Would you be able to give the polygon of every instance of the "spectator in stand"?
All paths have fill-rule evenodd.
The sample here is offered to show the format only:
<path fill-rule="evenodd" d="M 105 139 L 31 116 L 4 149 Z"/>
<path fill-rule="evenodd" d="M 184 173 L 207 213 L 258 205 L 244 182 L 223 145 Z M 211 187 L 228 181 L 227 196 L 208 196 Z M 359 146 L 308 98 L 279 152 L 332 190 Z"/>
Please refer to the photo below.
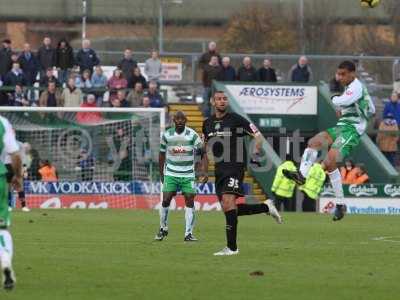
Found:
<path fill-rule="evenodd" d="M 301 56 L 298 61 L 298 63 L 292 66 L 289 72 L 289 73 L 288 77 L 291 82 L 306 83 L 311 82 L 313 79 L 313 74 L 311 68 L 308 63 L 308 60 L 306 56 Z"/>
<path fill-rule="evenodd" d="M 355 167 L 355 166 L 352 160 L 348 159 L 347 158 L 344 162 L 344 164 L 341 168 L 340 166 L 340 171 L 342 179 L 342 181 L 344 181 L 346 180 L 348 175 Z"/>
<path fill-rule="evenodd" d="M 391 115 L 393 116 L 399 126 L 400 122 L 400 111 L 399 94 L 398 94 L 395 92 L 393 92 L 390 99 L 390 102 L 386 103 L 384 108 L 383 115 L 384 117 L 390 114 Z"/>
<path fill-rule="evenodd" d="M 40 167 L 38 171 L 39 174 L 42 181 L 47 182 L 54 182 L 58 181 L 58 177 L 56 169 L 49 161 L 50 160 L 44 160 L 40 162 L 39 167 Z"/>
<path fill-rule="evenodd" d="M 0 78 L 4 79 L 5 75 L 11 70 L 12 66 L 12 62 L 11 57 L 12 53 L 11 44 L 11 40 L 9 39 L 4 39 L 2 42 L 2 47 L 0 50 Z"/>
<path fill-rule="evenodd" d="M 14 86 L 18 84 L 20 84 L 24 86 L 26 85 L 26 79 L 21 68 L 20 69 L 20 65 L 18 62 L 14 62 L 12 65 L 12 69 L 7 73 L 5 77 L 4 84 L 6 86 Z"/>
<path fill-rule="evenodd" d="M 46 74 L 40 78 L 39 85 L 41 87 L 47 87 L 49 82 L 51 81 L 56 83 L 56 86 L 59 87 L 61 86 L 57 78 L 56 78 L 54 74 L 54 70 L 53 68 L 49 68 L 46 70 Z"/>
<path fill-rule="evenodd" d="M 345 162 L 345 166 L 341 168 L 341 173 L 343 184 L 361 184 L 365 183 L 370 179 L 365 171 L 365 170 L 361 165 L 355 166 L 351 160 L 346 160 Z"/>
<path fill-rule="evenodd" d="M 270 60 L 268 59 L 264 59 L 263 64 L 263 65 L 257 72 L 257 80 L 261 82 L 277 82 L 277 78 L 276 73 L 274 68 L 272 68 L 272 64 Z"/>
<path fill-rule="evenodd" d="M 44 107 L 62 107 L 65 105 L 64 104 L 61 92 L 57 87 L 55 82 L 51 80 L 48 84 L 47 90 L 43 91 L 39 99 L 39 106 Z"/>
<path fill-rule="evenodd" d="M 21 52 L 20 57 L 19 55 L 18 61 L 20 65 L 26 79 L 26 83 L 28 86 L 32 86 L 36 82 L 36 78 L 40 68 L 39 63 L 37 59 L 33 53 L 32 54 L 31 48 L 29 43 L 25 43 L 23 47 L 23 52 Z"/>
<path fill-rule="evenodd" d="M 222 60 L 221 72 L 220 73 L 217 79 L 217 80 L 222 81 L 235 81 L 236 79 L 236 71 L 234 67 L 230 65 L 230 58 L 228 57 L 223 57 Z"/>
<path fill-rule="evenodd" d="M 123 90 L 118 90 L 115 98 L 110 100 L 110 106 L 116 108 L 130 107 L 129 106 L 129 104 L 127 100 L 126 99 L 126 92 Z"/>
<path fill-rule="evenodd" d="M 141 71 L 139 67 L 137 67 L 133 69 L 133 73 L 128 79 L 128 88 L 134 88 L 136 82 L 141 82 L 144 89 L 145 89 L 148 87 L 147 82 L 145 78 L 141 73 Z"/>
<path fill-rule="evenodd" d="M 208 45 L 208 51 L 202 54 L 199 60 L 199 66 L 203 71 L 204 69 L 204 67 L 208 65 L 210 61 L 212 56 L 217 56 L 219 65 L 221 64 L 221 57 L 217 50 L 217 46 L 215 42 L 213 41 L 211 41 Z"/>
<path fill-rule="evenodd" d="M 94 176 L 95 162 L 94 156 L 85 149 L 81 149 L 81 152 L 78 159 L 79 159 L 78 165 L 76 169 L 77 170 L 81 172 L 81 180 L 84 181 L 92 181 Z"/>
<path fill-rule="evenodd" d="M 144 108 L 148 108 L 151 107 L 150 104 L 150 99 L 148 95 L 149 94 L 144 93 L 146 94 L 143 95 L 142 104 L 141 106 Z"/>
<path fill-rule="evenodd" d="M 23 88 L 24 87 L 20 84 L 16 84 L 14 92 L 9 94 L 9 105 L 12 106 L 29 106 L 30 104 L 29 100 L 27 100 L 27 95 Z"/>
<path fill-rule="evenodd" d="M 206 117 L 209 117 L 211 113 L 211 105 L 210 100 L 211 94 L 212 82 L 213 80 L 217 80 L 221 74 L 222 70 L 221 66 L 219 64 L 218 57 L 216 56 L 212 56 L 208 65 L 205 66 L 203 70 L 203 75 L 202 79 L 203 87 L 203 112 Z"/>
<path fill-rule="evenodd" d="M 93 49 L 90 48 L 91 43 L 89 39 L 84 39 L 82 42 L 82 49 L 79 50 L 76 56 L 75 62 L 80 68 L 80 70 L 81 74 L 84 70 L 88 69 L 92 73 L 94 67 L 100 64 L 100 61 L 96 53 Z"/>
<path fill-rule="evenodd" d="M 68 79 L 70 70 L 73 68 L 74 64 L 74 56 L 72 47 L 70 45 L 66 39 L 61 39 L 58 43 L 56 50 L 56 65 L 58 72 L 58 78 L 61 84 L 63 85 L 67 80 Z"/>
<path fill-rule="evenodd" d="M 67 80 L 67 84 L 63 91 L 61 96 L 62 102 L 63 103 L 65 107 L 79 107 L 82 101 L 82 91 L 78 88 L 75 85 L 75 79 L 71 77 Z"/>
<path fill-rule="evenodd" d="M 159 92 L 157 82 L 153 81 L 150 81 L 149 83 L 149 87 L 147 93 L 148 96 L 150 100 L 150 107 L 157 108 L 161 108 L 165 106 L 165 103 L 163 98 Z"/>
<path fill-rule="evenodd" d="M 115 98 L 117 91 L 122 89 L 126 89 L 128 85 L 127 81 L 124 77 L 121 69 L 116 68 L 113 73 L 113 76 L 109 79 L 107 84 L 110 94 L 110 98 Z"/>
<path fill-rule="evenodd" d="M 257 72 L 255 68 L 252 64 L 251 58 L 247 56 L 245 57 L 244 57 L 242 66 L 238 69 L 238 72 L 237 77 L 239 81 L 246 82 L 252 82 L 257 81 Z"/>
<path fill-rule="evenodd" d="M 92 88 L 91 77 L 91 72 L 88 70 L 84 70 L 81 77 L 81 85 L 76 87 L 83 89 L 84 93 L 87 89 L 91 89 Z"/>
<path fill-rule="evenodd" d="M 153 50 L 151 53 L 151 57 L 145 61 L 145 73 L 148 77 L 148 81 L 154 81 L 158 83 L 159 83 L 162 72 L 162 64 L 157 51 Z"/>
<path fill-rule="evenodd" d="M 48 68 L 54 68 L 56 64 L 56 51 L 51 45 L 51 41 L 50 37 L 45 36 L 43 40 L 43 43 L 41 47 L 39 47 L 37 54 L 37 58 L 39 63 L 41 75 L 41 78 L 45 73 Z"/>
<path fill-rule="evenodd" d="M 384 117 L 379 126 L 379 131 L 377 135 L 376 141 L 379 148 L 388 160 L 393 166 L 396 166 L 395 157 L 396 159 L 396 155 L 398 148 L 399 134 L 399 128 L 397 123 L 392 113 L 388 113 Z"/>
<path fill-rule="evenodd" d="M 133 54 L 131 49 L 130 48 L 126 48 L 124 52 L 124 58 L 118 63 L 117 67 L 122 70 L 123 74 L 125 78 L 129 78 L 130 74 L 132 74 L 133 69 L 137 67 L 137 63 L 133 58 Z"/>
<path fill-rule="evenodd" d="M 393 91 L 398 94 L 400 93 L 400 59 L 396 59 L 393 65 Z"/>
<path fill-rule="evenodd" d="M 134 89 L 130 91 L 127 97 L 127 101 L 128 101 L 130 107 L 140 107 L 142 104 L 144 92 L 143 86 L 141 82 L 136 82 L 135 87 Z"/>
<path fill-rule="evenodd" d="M 77 112 L 76 117 L 77 122 L 83 124 L 93 124 L 101 122 L 103 120 L 102 113 L 100 112 Z M 96 98 L 94 94 L 88 94 L 86 98 L 80 106 L 82 108 L 93 108 L 97 107 L 96 100 Z"/>
<path fill-rule="evenodd" d="M 95 66 L 95 71 L 92 76 L 91 81 L 92 87 L 95 89 L 94 94 L 96 97 L 97 101 L 97 105 L 100 106 L 102 105 L 104 93 L 107 87 L 107 78 L 103 73 L 101 66 Z"/>

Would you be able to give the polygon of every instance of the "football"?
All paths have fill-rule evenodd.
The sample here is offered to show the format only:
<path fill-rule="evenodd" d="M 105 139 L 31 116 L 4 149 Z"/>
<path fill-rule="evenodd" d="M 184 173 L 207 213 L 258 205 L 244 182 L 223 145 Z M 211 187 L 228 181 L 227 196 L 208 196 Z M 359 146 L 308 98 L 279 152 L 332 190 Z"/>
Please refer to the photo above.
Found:
<path fill-rule="evenodd" d="M 380 0 L 360 0 L 361 6 L 369 8 L 373 8 L 379 5 L 380 4 Z"/>

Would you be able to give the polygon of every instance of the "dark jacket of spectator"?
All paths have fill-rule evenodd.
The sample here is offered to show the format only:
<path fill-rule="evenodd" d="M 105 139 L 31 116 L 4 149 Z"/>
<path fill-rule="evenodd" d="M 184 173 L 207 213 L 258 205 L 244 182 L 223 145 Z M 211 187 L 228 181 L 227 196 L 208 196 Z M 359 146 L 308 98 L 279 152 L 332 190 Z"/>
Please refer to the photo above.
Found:
<path fill-rule="evenodd" d="M 32 86 L 36 80 L 36 78 L 40 68 L 39 63 L 37 59 L 33 54 L 32 52 L 22 52 L 19 57 L 18 61 L 20 64 L 21 69 L 22 69 L 26 79 L 26 84 L 30 86 Z"/>
<path fill-rule="evenodd" d="M 133 74 L 128 78 L 128 88 L 134 88 L 136 82 L 141 82 L 144 89 L 146 89 L 148 86 L 147 82 L 144 76 L 142 75 L 137 76 Z"/>
<path fill-rule="evenodd" d="M 293 82 L 297 82 L 306 83 L 312 80 L 312 73 L 311 69 L 308 65 L 302 66 L 301 67 L 298 63 L 291 68 L 289 75 L 289 79 Z"/>
<path fill-rule="evenodd" d="M 199 65 L 201 69 L 203 69 L 208 65 L 210 61 L 212 56 L 217 56 L 218 58 L 219 64 L 221 65 L 222 60 L 220 54 L 216 51 L 206 51 L 208 52 L 203 53 L 200 58 L 199 61 Z"/>
<path fill-rule="evenodd" d="M 76 63 L 80 68 L 80 72 L 82 73 L 83 71 L 87 69 L 91 71 L 91 74 L 93 71 L 93 67 L 100 64 L 100 61 L 96 53 L 93 49 L 89 49 L 85 50 L 84 49 L 80 49 L 77 54 L 76 57 Z"/>
<path fill-rule="evenodd" d="M 123 74 L 125 78 L 129 78 L 130 74 L 132 74 L 133 70 L 133 69 L 137 67 L 137 62 L 131 58 L 130 59 L 124 58 L 118 63 L 117 67 L 122 70 Z"/>
<path fill-rule="evenodd" d="M 203 86 L 206 87 L 211 87 L 212 82 L 213 80 L 217 80 L 221 72 L 221 66 L 218 65 L 214 66 L 213 66 L 209 64 L 204 67 L 203 77 L 202 78 Z"/>
<path fill-rule="evenodd" d="M 37 55 L 37 59 L 38 59 L 41 70 L 44 71 L 55 66 L 56 66 L 56 50 L 52 47 L 47 47 L 43 45 L 38 49 Z"/>
<path fill-rule="evenodd" d="M 116 98 L 114 99 L 110 101 L 109 100 L 110 107 L 121 108 L 125 108 L 129 107 L 129 102 L 125 99 L 122 100 L 122 101 Z"/>
<path fill-rule="evenodd" d="M 222 66 L 221 68 L 221 72 L 219 73 L 218 78 L 217 80 L 222 81 L 235 81 L 236 79 L 236 70 L 231 66 L 226 67 Z"/>
<path fill-rule="evenodd" d="M 9 94 L 9 105 L 12 106 L 29 106 L 29 102 L 27 99 L 27 94 L 21 89 L 23 88 L 20 88 L 14 92 Z"/>
<path fill-rule="evenodd" d="M 64 70 L 71 69 L 74 65 L 74 59 L 73 50 L 69 43 L 64 39 L 60 40 L 57 46 L 56 53 L 56 67 L 62 69 L 60 70 Z M 67 45 L 63 48 L 61 48 L 61 44 L 63 42 Z"/>
<path fill-rule="evenodd" d="M 12 62 L 11 57 L 12 53 L 11 49 L 2 47 L 0 50 L 0 77 L 4 78 L 5 76 L 10 70 L 12 66 Z"/>
<path fill-rule="evenodd" d="M 256 69 L 252 66 L 250 68 L 246 68 L 243 66 L 241 66 L 238 70 L 237 79 L 240 81 L 248 82 L 257 81 L 257 73 Z"/>
<path fill-rule="evenodd" d="M 263 82 L 277 82 L 277 78 L 275 70 L 276 69 L 270 68 L 261 67 L 257 72 L 257 80 Z"/>
<path fill-rule="evenodd" d="M 4 84 L 6 86 L 14 86 L 18 84 L 25 85 L 26 85 L 26 79 L 22 71 L 23 70 L 20 70 L 16 72 L 14 70 L 10 70 L 5 77 Z"/>

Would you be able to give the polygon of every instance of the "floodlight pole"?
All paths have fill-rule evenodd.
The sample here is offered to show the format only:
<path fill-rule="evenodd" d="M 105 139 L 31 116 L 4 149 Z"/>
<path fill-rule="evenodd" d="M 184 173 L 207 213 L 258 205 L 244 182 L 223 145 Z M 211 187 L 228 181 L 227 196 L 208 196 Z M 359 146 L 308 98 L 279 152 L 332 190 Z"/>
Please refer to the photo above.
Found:
<path fill-rule="evenodd" d="M 87 11 L 87 0 L 82 0 L 82 40 L 86 39 L 86 29 Z"/>
<path fill-rule="evenodd" d="M 302 54 L 305 54 L 305 40 L 304 21 L 304 0 L 299 0 L 299 15 L 300 39 L 300 49 Z"/>
<path fill-rule="evenodd" d="M 164 27 L 163 29 L 164 23 L 163 16 L 164 4 L 164 0 L 159 0 L 159 9 L 158 32 L 158 49 L 160 54 L 164 51 L 163 46 L 163 33 Z"/>

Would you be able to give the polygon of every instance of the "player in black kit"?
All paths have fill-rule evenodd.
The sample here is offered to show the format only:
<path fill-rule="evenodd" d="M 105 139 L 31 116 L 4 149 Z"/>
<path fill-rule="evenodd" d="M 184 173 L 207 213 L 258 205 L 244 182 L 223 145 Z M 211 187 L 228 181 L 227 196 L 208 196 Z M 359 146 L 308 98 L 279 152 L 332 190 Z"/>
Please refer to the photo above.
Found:
<path fill-rule="evenodd" d="M 254 125 L 238 114 L 228 112 L 229 103 L 227 97 L 223 91 L 216 91 L 213 96 L 211 101 L 216 113 L 204 121 L 203 126 L 203 133 L 206 147 L 211 150 L 214 158 L 215 166 L 215 176 L 216 192 L 226 218 L 226 229 L 227 247 L 213 255 L 234 255 L 240 253 L 236 243 L 237 233 L 237 216 L 265 213 L 272 216 L 279 223 L 283 222 L 272 201 L 268 199 L 262 203 L 253 205 L 247 204 L 236 204 L 236 199 L 243 195 L 242 184 L 247 161 L 244 136 L 250 136 L 255 138 L 255 155 L 261 151 L 262 143 L 262 135 Z M 206 175 L 208 171 L 208 162 L 207 155 L 203 155 L 202 168 Z M 200 178 L 200 182 L 207 182 L 207 177 Z"/>

